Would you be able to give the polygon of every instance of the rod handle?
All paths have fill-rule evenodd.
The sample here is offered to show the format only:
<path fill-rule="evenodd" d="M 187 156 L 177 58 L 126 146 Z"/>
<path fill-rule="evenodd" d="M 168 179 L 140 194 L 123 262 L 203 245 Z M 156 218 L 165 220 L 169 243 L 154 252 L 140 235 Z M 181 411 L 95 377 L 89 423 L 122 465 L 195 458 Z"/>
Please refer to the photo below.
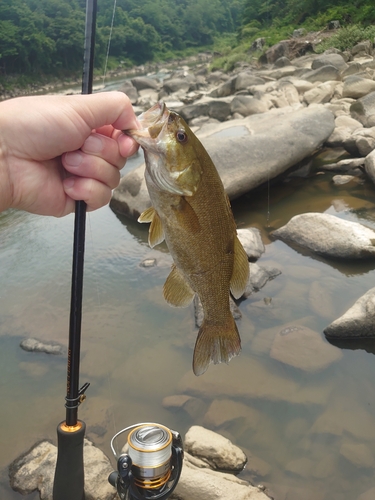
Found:
<path fill-rule="evenodd" d="M 84 487 L 84 466 L 83 453 L 85 429 L 85 423 L 79 420 L 76 425 L 71 427 L 67 426 L 65 421 L 60 423 L 57 428 L 58 450 L 53 489 L 53 500 L 85 500 Z"/>

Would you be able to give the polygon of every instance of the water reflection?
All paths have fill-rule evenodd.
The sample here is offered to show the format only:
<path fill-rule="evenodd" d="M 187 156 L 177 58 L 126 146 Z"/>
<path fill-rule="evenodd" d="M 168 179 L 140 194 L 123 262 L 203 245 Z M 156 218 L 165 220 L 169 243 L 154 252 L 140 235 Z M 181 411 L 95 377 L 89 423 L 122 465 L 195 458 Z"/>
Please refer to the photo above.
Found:
<path fill-rule="evenodd" d="M 308 179 L 297 177 L 261 189 L 232 202 L 238 227 L 254 226 L 260 228 L 266 251 L 257 264 L 277 267 L 283 273 L 258 292 L 239 303 L 243 318 L 238 322 L 243 346 L 241 356 L 228 365 L 211 367 L 203 377 L 195 378 L 191 371 L 192 352 L 197 332 L 192 308 L 173 309 L 164 302 L 161 290 L 172 263 L 164 245 L 151 250 L 147 244 L 148 226 L 117 216 L 107 207 L 88 215 L 84 297 L 82 355 L 82 381 L 91 381 L 87 400 L 79 412 L 87 425 L 89 437 L 110 456 L 109 441 L 116 430 L 139 421 L 157 420 L 183 433 L 193 424 L 205 425 L 226 435 L 248 452 L 249 464 L 242 476 L 266 485 L 277 500 L 353 500 L 375 485 L 369 464 L 375 455 L 375 420 L 373 413 L 375 368 L 372 344 L 357 343 L 353 351 L 340 342 L 341 356 L 323 367 L 323 356 L 332 356 L 332 347 L 321 334 L 326 326 L 342 314 L 374 284 L 375 272 L 372 261 L 340 262 L 318 257 L 273 240 L 269 232 L 288 222 L 293 215 L 308 211 L 325 212 L 375 228 L 373 185 L 332 186 L 332 173 L 318 174 L 312 167 Z M 55 425 L 64 418 L 65 359 L 20 351 L 19 341 L 28 336 L 67 343 L 73 218 L 55 219 L 9 211 L 0 215 L 0 397 L 5 404 L 1 405 L 0 494 L 2 500 L 20 498 L 7 485 L 6 468 L 9 463 L 41 438 L 55 439 Z M 188 408 L 171 411 L 162 404 L 164 397 L 187 393 L 193 400 Z M 143 269 L 139 263 L 150 257 L 156 258 L 157 266 Z M 299 364 L 308 350 L 309 370 Z M 296 337 L 279 334 L 288 331 Z M 286 350 L 283 340 L 291 342 Z"/>

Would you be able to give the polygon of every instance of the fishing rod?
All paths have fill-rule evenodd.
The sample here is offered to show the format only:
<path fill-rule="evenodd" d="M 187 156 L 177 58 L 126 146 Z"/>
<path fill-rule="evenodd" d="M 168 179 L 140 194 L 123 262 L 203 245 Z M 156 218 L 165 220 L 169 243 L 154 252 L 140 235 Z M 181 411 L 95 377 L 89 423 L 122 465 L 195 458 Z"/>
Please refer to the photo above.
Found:
<path fill-rule="evenodd" d="M 83 450 L 85 430 L 85 422 L 78 420 L 78 407 L 84 399 L 89 383 L 86 383 L 79 389 L 80 351 L 81 337 L 83 280 L 86 219 L 86 203 L 82 201 L 75 201 L 75 212 L 71 296 L 67 374 L 67 393 L 65 399 L 66 419 L 57 426 L 58 450 L 53 489 L 53 500 L 84 500 L 84 473 Z M 97 0 L 86 0 L 85 40 L 82 85 L 82 94 L 92 94 L 92 89 L 96 23 Z"/>
<path fill-rule="evenodd" d="M 78 419 L 78 408 L 85 398 L 85 392 L 90 384 L 86 383 L 79 389 L 79 381 L 84 261 L 86 218 L 86 203 L 78 200 L 75 205 L 71 299 L 67 372 L 66 419 L 57 426 L 58 450 L 53 489 L 53 500 L 85 500 L 84 483 L 84 465 L 83 454 L 85 430 L 85 423 Z M 177 485 L 181 474 L 183 459 L 183 444 L 179 433 L 159 424 L 148 423 L 133 425 L 120 431 L 112 438 L 111 447 L 117 461 L 117 470 L 111 473 L 108 480 L 116 490 L 121 500 L 141 500 L 145 499 L 164 500 L 170 496 Z M 92 94 L 92 89 L 96 23 L 97 0 L 86 0 L 86 15 L 82 94 Z M 128 436 L 129 454 L 116 455 L 113 445 L 114 440 L 126 431 L 131 431 Z"/>

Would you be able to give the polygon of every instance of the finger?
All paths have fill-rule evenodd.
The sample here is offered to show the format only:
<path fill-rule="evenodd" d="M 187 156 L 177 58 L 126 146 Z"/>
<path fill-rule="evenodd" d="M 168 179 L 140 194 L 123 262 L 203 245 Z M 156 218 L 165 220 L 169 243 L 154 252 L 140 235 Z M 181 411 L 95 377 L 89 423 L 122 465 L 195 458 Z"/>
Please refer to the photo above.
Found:
<path fill-rule="evenodd" d="M 119 184 L 120 178 L 119 170 L 125 162 L 124 158 L 120 157 L 122 161 L 122 165 L 115 165 L 106 161 L 105 159 L 91 154 L 82 153 L 80 150 L 63 155 L 62 160 L 63 165 L 66 170 L 75 177 L 81 177 L 98 181 L 106 185 L 111 189 L 114 189 Z"/>
<path fill-rule="evenodd" d="M 82 146 L 81 149 L 82 152 L 92 155 L 99 156 L 108 162 L 116 166 L 120 169 L 124 166 L 125 160 L 121 155 L 119 150 L 119 146 L 117 141 L 109 137 L 96 133 L 92 133 L 86 140 Z"/>
<path fill-rule="evenodd" d="M 113 125 L 114 128 L 121 130 L 131 128 L 136 128 L 136 117 L 132 106 L 128 97 L 122 92 L 107 92 L 85 95 L 75 96 L 71 96 L 72 100 L 71 103 L 79 113 L 91 130 L 107 125 Z"/>
<path fill-rule="evenodd" d="M 80 200 L 84 201 L 87 205 L 87 211 L 93 211 L 109 203 L 111 198 L 112 190 L 106 185 L 94 179 L 78 177 L 69 177 L 63 181 L 64 189 L 65 192 L 69 198 L 77 201 Z"/>

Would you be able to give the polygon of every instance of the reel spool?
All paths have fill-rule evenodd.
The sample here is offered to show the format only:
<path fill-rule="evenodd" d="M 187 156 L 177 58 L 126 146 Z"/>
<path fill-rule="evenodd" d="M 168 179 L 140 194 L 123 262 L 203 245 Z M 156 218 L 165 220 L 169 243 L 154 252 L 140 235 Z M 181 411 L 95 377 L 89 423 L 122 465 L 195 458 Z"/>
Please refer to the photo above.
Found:
<path fill-rule="evenodd" d="M 111 449 L 117 459 L 117 466 L 118 470 L 111 473 L 108 479 L 110 483 L 116 488 L 121 500 L 143 500 L 144 498 L 156 500 L 164 500 L 169 496 L 177 485 L 182 470 L 183 446 L 180 434 L 162 425 L 154 423 L 142 423 L 125 428 L 116 434 L 111 441 Z M 113 444 L 118 436 L 130 430 L 127 441 L 129 451 L 117 457 Z"/>

